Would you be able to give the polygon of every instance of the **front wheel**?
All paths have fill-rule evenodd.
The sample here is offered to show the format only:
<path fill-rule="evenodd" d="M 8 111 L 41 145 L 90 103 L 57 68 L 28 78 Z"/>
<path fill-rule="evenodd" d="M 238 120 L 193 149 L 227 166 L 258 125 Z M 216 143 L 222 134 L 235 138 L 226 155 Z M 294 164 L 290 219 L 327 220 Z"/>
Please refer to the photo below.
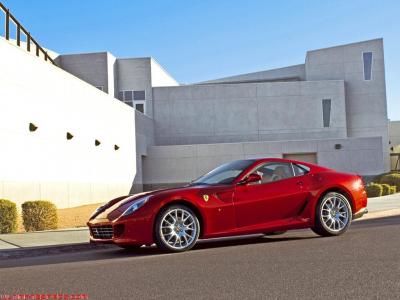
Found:
<path fill-rule="evenodd" d="M 200 223 L 195 213 L 189 208 L 183 205 L 174 205 L 169 207 L 168 207 L 159 214 L 157 218 L 154 230 L 155 240 L 156 243 L 159 248 L 165 251 L 174 252 L 182 252 L 190 249 L 194 246 L 198 239 L 200 231 Z"/>
<path fill-rule="evenodd" d="M 315 226 L 311 229 L 319 235 L 324 236 L 335 236 L 340 235 L 347 231 L 350 225 L 352 218 L 352 211 L 350 203 L 346 196 L 340 193 L 334 192 L 329 192 L 320 200 L 317 206 L 315 220 Z"/>

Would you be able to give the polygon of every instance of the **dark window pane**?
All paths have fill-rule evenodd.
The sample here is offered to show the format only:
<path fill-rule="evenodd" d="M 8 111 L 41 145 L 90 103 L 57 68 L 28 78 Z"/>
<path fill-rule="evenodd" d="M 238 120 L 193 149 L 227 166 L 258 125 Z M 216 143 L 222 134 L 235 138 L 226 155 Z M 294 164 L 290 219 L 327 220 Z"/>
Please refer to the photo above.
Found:
<path fill-rule="evenodd" d="M 123 100 L 123 93 L 121 90 L 118 94 L 118 98 L 119 100 Z"/>
<path fill-rule="evenodd" d="M 364 52 L 363 55 L 363 60 L 364 76 L 364 80 L 371 80 L 372 78 L 372 52 Z"/>
<path fill-rule="evenodd" d="M 125 91 L 124 94 L 124 100 L 129 101 L 133 100 L 132 93 L 132 91 Z"/>
<path fill-rule="evenodd" d="M 134 91 L 133 94 L 133 99 L 136 100 L 145 100 L 145 91 Z"/>
<path fill-rule="evenodd" d="M 290 178 L 294 176 L 293 171 L 291 164 L 285 163 L 268 163 L 264 165 L 263 165 L 256 170 L 255 173 L 256 173 L 262 177 L 261 184 L 285 179 Z"/>
<path fill-rule="evenodd" d="M 144 113 L 144 104 L 136 104 L 136 106 L 135 104 L 136 110 L 141 111 L 139 112 Z"/>
<path fill-rule="evenodd" d="M 324 99 L 322 100 L 323 116 L 323 123 L 324 127 L 330 127 L 330 123 L 331 107 L 331 99 Z"/>

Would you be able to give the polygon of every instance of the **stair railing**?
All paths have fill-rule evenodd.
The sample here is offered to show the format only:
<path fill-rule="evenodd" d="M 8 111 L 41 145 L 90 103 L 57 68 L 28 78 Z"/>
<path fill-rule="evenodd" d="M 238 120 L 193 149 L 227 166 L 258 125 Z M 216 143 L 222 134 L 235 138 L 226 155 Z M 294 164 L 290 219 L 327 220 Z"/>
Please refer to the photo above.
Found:
<path fill-rule="evenodd" d="M 14 24 L 16 28 L 16 42 L 17 46 L 21 47 L 21 35 L 25 35 L 26 39 L 26 51 L 31 52 L 31 50 L 35 50 L 35 55 L 40 58 L 40 53 L 42 53 L 45 61 L 49 61 L 54 65 L 56 65 L 53 59 L 49 55 L 39 44 L 31 35 L 30 32 L 25 29 L 21 24 L 0 1 L 0 10 L 4 12 L 5 19 L 4 28 L 4 37 L 6 40 L 10 40 L 10 21 Z M 35 49 L 32 49 L 33 47 L 34 45 Z"/>

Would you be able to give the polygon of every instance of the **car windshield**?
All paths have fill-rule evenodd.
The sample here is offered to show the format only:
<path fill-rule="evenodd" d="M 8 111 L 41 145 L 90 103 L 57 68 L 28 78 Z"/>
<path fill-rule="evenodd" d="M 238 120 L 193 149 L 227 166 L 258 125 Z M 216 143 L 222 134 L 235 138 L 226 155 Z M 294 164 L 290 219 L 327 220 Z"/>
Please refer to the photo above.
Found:
<path fill-rule="evenodd" d="M 221 165 L 208 173 L 195 180 L 190 184 L 194 185 L 198 185 L 205 184 L 209 185 L 222 184 L 230 184 L 248 167 L 256 161 L 254 160 L 239 160 L 235 161 Z"/>

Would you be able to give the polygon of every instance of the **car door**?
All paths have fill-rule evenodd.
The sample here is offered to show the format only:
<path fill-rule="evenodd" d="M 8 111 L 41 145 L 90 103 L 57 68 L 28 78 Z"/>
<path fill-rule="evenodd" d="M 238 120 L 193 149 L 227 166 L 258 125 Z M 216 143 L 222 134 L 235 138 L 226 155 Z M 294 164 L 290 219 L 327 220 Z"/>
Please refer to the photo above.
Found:
<path fill-rule="evenodd" d="M 306 202 L 309 193 L 308 188 L 308 182 L 306 176 L 296 176 L 294 169 L 291 163 L 277 162 L 269 162 L 261 165 L 251 172 L 261 175 L 263 181 L 252 184 L 244 184 L 236 186 L 234 197 L 234 203 L 236 218 L 237 227 L 255 226 L 292 218 L 296 216 Z"/>

